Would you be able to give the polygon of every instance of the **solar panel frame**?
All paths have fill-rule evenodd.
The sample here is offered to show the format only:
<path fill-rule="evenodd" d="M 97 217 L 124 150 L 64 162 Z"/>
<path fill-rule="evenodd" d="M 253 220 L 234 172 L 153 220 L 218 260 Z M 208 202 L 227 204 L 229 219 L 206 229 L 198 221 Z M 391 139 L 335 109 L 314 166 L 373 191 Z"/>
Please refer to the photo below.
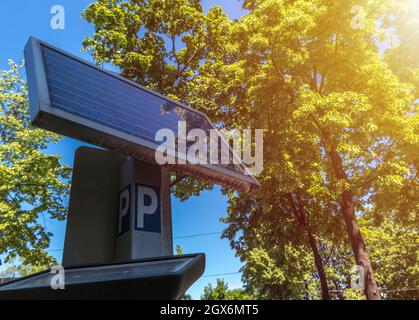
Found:
<path fill-rule="evenodd" d="M 33 125 L 45 129 L 95 145 L 107 148 L 138 159 L 155 163 L 155 150 L 159 145 L 148 140 L 102 124 L 63 110 L 53 106 L 51 99 L 44 55 L 43 48 L 50 50 L 96 70 L 108 76 L 112 77 L 141 90 L 177 107 L 182 108 L 203 117 L 210 126 L 215 129 L 214 125 L 205 113 L 198 111 L 140 85 L 115 73 L 103 69 L 31 36 L 25 48 L 25 55 L 29 92 L 31 120 Z M 167 165 L 173 170 L 206 178 L 218 184 L 224 185 L 246 193 L 253 192 L 260 188 L 260 184 L 245 165 L 240 162 L 241 172 L 217 165 L 205 164 Z M 187 160 L 174 150 L 168 150 L 168 154 L 182 160 Z M 222 143 L 227 143 L 225 137 L 219 133 Z M 233 150 L 229 148 L 234 158 L 239 159 Z"/>

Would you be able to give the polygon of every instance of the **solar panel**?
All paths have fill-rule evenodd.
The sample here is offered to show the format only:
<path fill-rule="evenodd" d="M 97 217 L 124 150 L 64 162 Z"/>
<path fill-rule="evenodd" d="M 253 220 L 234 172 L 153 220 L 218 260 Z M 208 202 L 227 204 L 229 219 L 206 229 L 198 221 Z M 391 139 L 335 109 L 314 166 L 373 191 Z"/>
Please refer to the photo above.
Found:
<path fill-rule="evenodd" d="M 192 284 L 203 274 L 205 267 L 205 254 L 192 254 L 180 256 L 153 258 L 110 264 L 68 267 L 64 269 L 64 282 L 65 288 L 61 290 L 53 290 L 51 284 L 54 280 L 55 273 L 48 270 L 4 284 L 0 286 L 0 300 L 5 299 L 126 299 L 179 299 Z"/>
<path fill-rule="evenodd" d="M 177 102 L 141 86 L 116 74 L 104 70 L 32 37 L 25 48 L 25 55 L 29 89 L 30 105 L 32 121 L 35 126 L 106 148 L 143 160 L 155 163 L 155 150 L 159 145 L 155 142 L 156 133 L 161 129 L 169 129 L 177 134 L 179 121 L 186 123 L 187 130 L 198 128 L 204 130 L 208 137 L 215 127 L 205 114 Z M 173 170 L 203 177 L 216 183 L 228 186 L 244 192 L 256 191 L 260 185 L 243 163 L 235 164 L 211 164 L 182 164 L 170 165 Z M 230 159 L 236 157 L 225 139 L 220 136 L 218 141 L 228 149 Z M 172 149 L 174 156 L 179 157 L 179 153 Z M 191 146 L 194 142 L 187 142 L 186 149 Z"/>

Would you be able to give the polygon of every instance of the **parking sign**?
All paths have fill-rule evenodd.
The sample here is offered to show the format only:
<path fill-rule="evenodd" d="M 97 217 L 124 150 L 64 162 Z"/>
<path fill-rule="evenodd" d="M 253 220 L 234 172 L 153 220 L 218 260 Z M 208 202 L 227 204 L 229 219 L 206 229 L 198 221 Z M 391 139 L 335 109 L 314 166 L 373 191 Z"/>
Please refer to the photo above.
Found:
<path fill-rule="evenodd" d="M 143 231 L 157 233 L 161 233 L 161 203 L 160 188 L 147 186 L 136 184 L 135 189 L 135 229 Z"/>

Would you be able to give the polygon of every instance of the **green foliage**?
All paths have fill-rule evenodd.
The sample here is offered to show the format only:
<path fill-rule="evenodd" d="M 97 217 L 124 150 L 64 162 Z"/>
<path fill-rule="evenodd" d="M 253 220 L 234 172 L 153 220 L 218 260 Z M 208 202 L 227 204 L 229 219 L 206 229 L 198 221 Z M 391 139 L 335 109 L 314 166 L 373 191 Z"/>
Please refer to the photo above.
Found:
<path fill-rule="evenodd" d="M 260 295 L 280 298 L 281 294 L 265 284 L 280 282 L 262 279 L 260 267 L 274 264 L 280 272 L 286 270 L 289 264 L 284 256 L 291 242 L 295 250 L 309 254 L 304 235 L 295 235 L 286 193 L 299 194 L 307 215 L 306 223 L 319 240 L 319 248 L 327 275 L 329 288 L 336 290 L 335 298 L 344 298 L 340 293 L 349 286 L 349 271 L 354 262 L 347 258 L 349 250 L 341 217 L 341 195 L 349 189 L 352 193 L 357 215 L 383 222 L 391 213 L 396 221 L 415 225 L 409 235 L 410 241 L 417 242 L 418 183 L 417 178 L 418 141 L 416 97 L 412 94 L 413 83 L 403 83 L 380 57 L 373 37 L 377 35 L 376 22 L 396 2 L 388 1 L 369 1 L 365 6 L 368 13 L 364 29 L 354 30 L 350 27 L 351 9 L 356 2 L 259 0 L 254 2 L 253 10 L 235 25 L 233 35 L 237 48 L 234 66 L 241 69 L 237 74 L 243 74 L 240 88 L 236 88 L 234 94 L 241 97 L 229 105 L 232 110 L 243 110 L 243 106 L 251 106 L 233 121 L 235 125 L 265 128 L 265 169 L 260 178 L 264 188 L 251 199 L 243 195 L 230 197 L 229 217 L 225 220 L 229 225 L 225 235 L 245 263 L 244 279 L 249 289 L 258 291 Z M 284 298 L 301 298 L 303 294 L 314 298 L 310 281 L 301 279 L 319 278 L 299 265 L 298 270 L 304 272 L 304 276 L 285 271 L 285 275 L 301 290 L 286 292 L 293 285 L 288 284 L 281 290 Z M 370 233 L 380 228 L 379 224 L 362 230 L 376 270 L 379 283 L 385 289 L 385 283 L 380 262 L 383 258 L 373 253 L 379 246 L 370 239 Z M 217 64 L 207 68 L 215 80 L 215 86 L 230 87 L 231 82 L 227 75 L 219 77 Z M 336 152 L 343 161 L 346 178 L 338 175 L 331 155 Z M 414 271 L 407 268 L 409 274 L 404 274 L 400 288 L 408 288 L 407 282 L 417 277 Z M 398 251 L 398 258 L 411 262 L 411 258 Z M 264 256 L 270 259 L 269 264 L 257 260 Z M 404 297 L 412 297 L 410 293 L 404 291 Z M 249 253 L 256 251 L 256 258 Z M 244 233 L 237 238 L 239 231 Z M 218 81 L 225 81 L 224 86 Z"/>
<path fill-rule="evenodd" d="M 182 255 L 184 254 L 183 250 L 181 246 L 177 245 L 175 250 L 177 255 Z"/>
<path fill-rule="evenodd" d="M 8 278 L 10 279 L 19 278 L 31 275 L 35 273 L 43 271 L 47 268 L 51 266 L 50 265 L 46 265 L 44 266 L 40 265 L 38 266 L 34 266 L 30 264 L 26 264 L 24 260 L 20 259 L 17 261 L 15 260 L 10 262 L 12 266 L 10 266 L 2 272 L 0 272 L 0 279 L 3 278 Z"/>
<path fill-rule="evenodd" d="M 237 289 L 229 290 L 228 286 L 223 279 L 217 279 L 217 285 L 213 288 L 212 284 L 208 284 L 204 289 L 204 293 L 201 297 L 201 300 L 251 300 L 251 297 L 242 289 Z"/>
<path fill-rule="evenodd" d="M 55 143 L 59 141 L 59 137 L 55 134 L 34 128 L 30 124 L 27 86 L 21 74 L 22 67 L 9 60 L 10 70 L 0 72 L 0 253 L 6 255 L 6 263 L 17 257 L 23 258 L 22 264 L 34 266 L 32 267 L 47 266 L 56 261 L 44 250 L 49 247 L 51 234 L 40 220 L 48 218 L 62 220 L 66 219 L 66 207 L 63 202 L 69 190 L 68 180 L 70 173 L 70 169 L 60 164 L 60 156 L 43 154 L 49 143 Z"/>
<path fill-rule="evenodd" d="M 182 300 L 193 300 L 191 295 L 189 294 L 185 294 L 182 298 Z"/>
<path fill-rule="evenodd" d="M 360 222 L 366 241 L 369 247 L 371 258 L 375 263 L 375 271 L 377 280 L 383 289 L 383 296 L 387 299 L 417 299 L 418 295 L 418 288 L 419 270 L 419 266 L 418 262 L 419 254 L 419 238 L 417 232 L 417 226 L 413 226 L 409 224 L 402 224 L 395 222 L 395 218 L 390 216 L 377 225 L 374 220 L 364 217 Z"/>
<path fill-rule="evenodd" d="M 318 287 L 313 279 L 313 259 L 309 252 L 298 246 L 289 243 L 282 251 L 278 247 L 271 250 L 259 247 L 252 249 L 245 257 L 246 264 L 243 268 L 243 278 L 246 284 L 246 289 L 259 299 L 279 299 L 283 300 L 290 299 L 305 299 L 308 297 L 314 298 L 319 296 Z"/>
<path fill-rule="evenodd" d="M 106 0 L 100 0 L 91 4 L 83 13 L 83 17 L 95 25 L 95 35 L 84 40 L 84 49 L 90 50 L 98 63 L 109 62 L 119 67 L 123 75 L 164 94 L 183 100 L 187 94 L 187 83 L 196 76 L 196 72 L 202 59 L 216 58 L 218 51 L 223 49 L 220 44 L 227 41 L 227 36 L 224 26 L 228 27 L 231 23 L 220 7 L 214 7 L 205 15 L 199 0 L 136 1 Z"/>

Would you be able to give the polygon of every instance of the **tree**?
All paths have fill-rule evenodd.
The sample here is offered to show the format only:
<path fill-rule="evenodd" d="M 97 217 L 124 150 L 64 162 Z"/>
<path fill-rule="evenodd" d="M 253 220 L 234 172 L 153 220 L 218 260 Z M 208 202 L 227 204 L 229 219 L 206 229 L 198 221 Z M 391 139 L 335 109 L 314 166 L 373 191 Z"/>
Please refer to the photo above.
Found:
<path fill-rule="evenodd" d="M 182 255 L 184 254 L 183 250 L 181 246 L 177 245 L 176 247 L 176 251 L 175 249 L 177 255 Z"/>
<path fill-rule="evenodd" d="M 331 219 L 342 219 L 348 235 L 356 263 L 366 270 L 366 286 L 365 293 L 368 299 L 380 299 L 379 289 L 373 275 L 373 268 L 356 218 L 362 216 L 368 206 L 376 206 L 378 197 L 385 190 L 386 198 L 417 175 L 413 157 L 404 152 L 405 148 L 417 150 L 417 121 L 409 115 L 417 113 L 410 85 L 400 81 L 380 58 L 375 40 L 377 23 L 392 2 L 380 1 L 368 1 L 365 9 L 368 13 L 362 28 L 355 30 L 351 28 L 351 8 L 358 3 L 350 1 L 341 2 L 329 1 L 306 2 L 302 1 L 259 0 L 251 2 L 252 11 L 237 24 L 234 37 L 237 46 L 235 62 L 225 60 L 223 65 L 207 63 L 208 79 L 220 74 L 220 70 L 236 69 L 241 80 L 230 84 L 227 75 L 218 76 L 225 88 L 233 88 L 232 96 L 237 97 L 229 107 L 237 112 L 234 125 L 266 128 L 265 171 L 260 178 L 264 184 L 261 193 L 255 197 L 256 201 L 241 211 L 249 213 L 259 207 L 262 213 L 272 205 L 272 201 L 265 201 L 265 195 L 275 190 L 289 195 L 289 201 L 293 207 L 304 211 L 311 221 L 319 220 L 318 215 L 331 214 Z M 273 175 L 279 183 L 275 186 L 271 185 Z M 212 83 L 208 82 L 201 87 L 211 87 Z M 233 203 L 244 196 L 233 197 Z"/>
<path fill-rule="evenodd" d="M 34 267 L 33 265 L 27 264 L 20 258 L 19 261 L 14 260 L 10 262 L 12 266 L 10 266 L 0 273 L 0 279 L 12 279 L 19 278 L 31 275 L 38 272 L 44 271 L 46 266 L 42 266 L 42 265 Z"/>
<path fill-rule="evenodd" d="M 201 300 L 251 300 L 251 297 L 245 293 L 243 289 L 237 289 L 229 290 L 228 286 L 223 279 L 217 279 L 217 284 L 214 288 L 212 284 L 208 284 L 204 289 L 204 293 L 201 297 Z"/>
<path fill-rule="evenodd" d="M 109 1 L 99 0 L 88 7 L 83 16 L 95 25 L 95 34 L 84 41 L 84 48 L 91 51 L 98 63 L 109 62 L 119 67 L 122 75 L 207 113 L 214 122 L 227 129 L 265 128 L 264 172 L 258 177 L 262 184 L 262 191 L 250 196 L 223 189 L 229 197 L 228 227 L 224 235 L 245 263 L 244 280 L 248 290 L 266 298 L 317 298 L 319 290 L 323 298 L 344 298 L 344 294 L 330 295 L 329 286 L 341 291 L 349 286 L 350 267 L 354 264 L 347 254 L 351 248 L 355 262 L 366 270 L 366 285 L 365 294 L 368 299 L 378 299 L 381 295 L 372 269 L 381 259 L 372 262 L 358 221 L 367 217 L 375 221 L 376 229 L 391 215 L 398 227 L 417 222 L 417 176 L 418 124 L 414 77 L 399 78 L 400 72 L 411 67 L 393 57 L 380 54 L 377 41 L 388 39 L 387 24 L 381 21 L 393 12 L 403 16 L 400 0 L 369 0 L 364 5 L 365 15 L 355 24 L 352 10 L 358 1 L 317 0 L 313 1 L 254 0 L 243 1 L 249 13 L 236 21 L 230 21 L 219 7 L 214 7 L 205 15 L 199 1 L 176 0 L 164 1 Z M 212 186 L 209 182 L 180 176 L 173 176 L 173 193 L 182 200 Z M 400 18 L 390 26 L 398 27 Z"/>
<path fill-rule="evenodd" d="M 64 201 L 69 189 L 68 179 L 70 174 L 70 169 L 66 166 L 60 164 L 60 156 L 43 154 L 49 143 L 59 142 L 59 136 L 33 127 L 30 123 L 27 86 L 21 74 L 21 67 L 9 60 L 10 70 L 0 72 L 0 253 L 6 255 L 6 263 L 20 256 L 24 265 L 29 265 L 34 268 L 49 266 L 55 263 L 55 259 L 48 255 L 46 251 L 50 244 L 51 233 L 46 230 L 45 218 L 64 220 L 66 216 L 66 208 Z"/>
<path fill-rule="evenodd" d="M 393 5 L 385 17 L 384 23 L 391 30 L 395 30 L 391 34 L 392 45 L 388 50 L 384 52 L 384 58 L 393 72 L 403 81 L 410 84 L 415 103 L 415 107 L 409 113 L 408 119 L 405 119 L 405 127 L 402 132 L 404 140 L 399 146 L 399 157 L 402 152 L 402 161 L 410 165 L 411 169 L 406 171 L 403 178 L 402 183 L 399 183 L 397 188 L 381 183 L 379 191 L 375 196 L 375 200 L 374 215 L 378 220 L 381 212 L 387 216 L 393 212 L 397 212 L 396 218 L 403 224 L 412 224 L 417 226 L 419 223 L 417 213 L 419 210 L 419 185 L 417 182 L 417 169 L 419 165 L 417 143 L 417 135 L 419 128 L 419 120 L 417 112 L 417 106 L 419 95 L 419 52 L 418 48 L 419 40 L 419 5 L 414 1 L 396 1 Z M 387 196 L 390 192 L 393 196 L 391 197 Z"/>
<path fill-rule="evenodd" d="M 167 96 L 187 104 L 193 104 L 197 97 L 190 94 L 189 84 L 192 79 L 196 78 L 201 62 L 207 59 L 215 59 L 222 54 L 229 42 L 227 30 L 232 23 L 220 7 L 213 7 L 205 14 L 200 0 L 169 0 L 165 1 L 153 0 L 143 1 L 99 0 L 90 4 L 82 14 L 85 19 L 94 25 L 95 31 L 93 37 L 87 37 L 83 43 L 83 49 L 90 51 L 97 64 L 108 63 L 118 67 L 121 75 L 127 78 Z M 212 189 L 213 185 L 207 180 L 181 176 L 173 175 L 173 192 L 179 199 L 184 200 L 193 195 L 198 195 L 203 189 Z M 219 107 L 211 109 L 205 108 L 210 116 L 219 114 Z"/>
<path fill-rule="evenodd" d="M 368 244 L 371 258 L 375 263 L 375 273 L 377 280 L 382 289 L 382 296 L 386 299 L 417 299 L 418 294 L 417 281 L 419 274 L 418 256 L 419 248 L 419 242 L 417 226 L 410 224 L 403 224 L 399 223 L 397 218 L 394 214 L 386 216 L 383 221 L 377 222 L 374 215 L 368 213 L 359 222 L 362 231 Z"/>

